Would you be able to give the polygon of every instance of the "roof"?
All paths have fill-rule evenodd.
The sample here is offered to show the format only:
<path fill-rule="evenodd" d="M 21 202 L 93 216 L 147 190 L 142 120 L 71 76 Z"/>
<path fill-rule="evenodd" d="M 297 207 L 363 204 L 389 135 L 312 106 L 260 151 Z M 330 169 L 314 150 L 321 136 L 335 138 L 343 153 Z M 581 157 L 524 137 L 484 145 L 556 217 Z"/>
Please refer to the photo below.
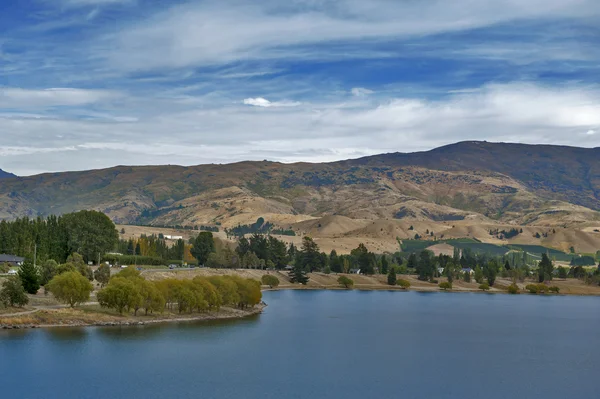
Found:
<path fill-rule="evenodd" d="M 26 259 L 25 258 L 12 255 L 2 254 L 0 254 L 0 263 L 7 262 L 12 262 L 17 263 L 22 262 Z"/>

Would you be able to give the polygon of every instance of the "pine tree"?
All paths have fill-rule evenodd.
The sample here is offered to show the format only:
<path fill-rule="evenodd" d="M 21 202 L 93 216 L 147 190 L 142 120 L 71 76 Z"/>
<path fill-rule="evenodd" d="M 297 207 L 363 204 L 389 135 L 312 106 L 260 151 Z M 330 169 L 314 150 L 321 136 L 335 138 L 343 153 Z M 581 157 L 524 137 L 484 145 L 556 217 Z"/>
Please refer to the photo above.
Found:
<path fill-rule="evenodd" d="M 389 286 L 390 285 L 395 286 L 397 282 L 397 278 L 396 274 L 395 269 L 394 267 L 391 267 L 387 276 L 387 281 Z"/>
<path fill-rule="evenodd" d="M 387 258 L 384 254 L 381 259 L 381 264 L 380 273 L 383 274 L 388 274 L 388 273 L 389 266 Z"/>
<path fill-rule="evenodd" d="M 32 294 L 36 294 L 40 287 L 40 277 L 38 272 L 36 268 L 31 261 L 26 261 L 21 267 L 18 274 L 24 288 L 27 293 Z"/>
<path fill-rule="evenodd" d="M 307 275 L 305 270 L 303 269 L 301 265 L 296 263 L 290 272 L 289 275 L 291 283 L 298 283 L 304 285 L 308 284 L 309 278 Z"/>

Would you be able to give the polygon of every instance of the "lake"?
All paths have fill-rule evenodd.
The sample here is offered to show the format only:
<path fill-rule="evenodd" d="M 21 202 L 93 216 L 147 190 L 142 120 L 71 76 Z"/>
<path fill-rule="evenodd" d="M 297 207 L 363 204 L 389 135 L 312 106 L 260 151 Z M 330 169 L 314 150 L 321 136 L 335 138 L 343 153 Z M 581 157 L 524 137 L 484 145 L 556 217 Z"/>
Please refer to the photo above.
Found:
<path fill-rule="evenodd" d="M 319 291 L 279 291 L 263 293 L 269 306 L 263 314 L 246 320 L 136 327 L 91 328 L 14 331 L 0 331 L 0 380 L 4 398 L 408 398 L 592 398 L 598 395 L 597 380 L 600 369 L 600 347 L 597 343 L 600 326 L 600 298 L 547 296 L 403 292 Z"/>

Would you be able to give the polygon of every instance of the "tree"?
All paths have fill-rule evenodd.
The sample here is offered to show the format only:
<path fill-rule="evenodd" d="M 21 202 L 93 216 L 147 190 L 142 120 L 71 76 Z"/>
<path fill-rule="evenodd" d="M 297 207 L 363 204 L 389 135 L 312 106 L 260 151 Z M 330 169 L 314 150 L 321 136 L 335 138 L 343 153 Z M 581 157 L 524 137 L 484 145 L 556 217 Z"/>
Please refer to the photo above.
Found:
<path fill-rule="evenodd" d="M 200 265 L 204 265 L 207 261 L 210 254 L 211 253 L 215 252 L 215 244 L 212 232 L 201 232 L 196 238 L 194 242 L 191 250 L 191 254 L 197 259 Z"/>
<path fill-rule="evenodd" d="M 463 274 L 463 280 L 466 282 L 471 282 L 471 275 L 470 271 L 465 271 Z"/>
<path fill-rule="evenodd" d="M 480 284 L 483 282 L 484 276 L 482 269 L 477 265 L 474 270 L 474 278 L 477 283 Z"/>
<path fill-rule="evenodd" d="M 275 276 L 268 274 L 262 276 L 261 281 L 263 285 L 267 285 L 271 288 L 277 287 L 280 283 L 279 279 Z"/>
<path fill-rule="evenodd" d="M 407 261 L 407 268 L 412 269 L 416 269 L 418 264 L 418 261 L 417 257 L 415 253 L 411 253 Z"/>
<path fill-rule="evenodd" d="M 389 265 L 386 254 L 381 257 L 381 264 L 380 273 L 383 274 L 388 274 Z"/>
<path fill-rule="evenodd" d="M 431 258 L 431 252 L 427 250 L 423 250 L 420 254 L 416 270 L 419 276 L 419 280 L 432 280 L 434 276 L 435 266 L 434 262 Z"/>
<path fill-rule="evenodd" d="M 13 307 L 17 306 L 21 307 L 25 305 L 30 301 L 26 294 L 25 290 L 23 286 L 20 278 L 16 276 L 10 276 L 4 281 L 0 290 L 0 302 L 7 306 Z"/>
<path fill-rule="evenodd" d="M 307 272 L 311 272 L 322 269 L 322 263 L 321 254 L 320 254 L 318 245 L 314 242 L 312 238 L 305 236 L 302 243 L 302 249 L 298 252 L 296 257 L 295 264 L 300 267 Z"/>
<path fill-rule="evenodd" d="M 375 255 L 369 252 L 365 245 L 361 243 L 359 246 L 351 251 L 351 255 L 355 260 L 359 268 L 363 274 L 371 275 L 374 274 L 374 261 Z"/>
<path fill-rule="evenodd" d="M 0 266 L 0 274 L 4 274 L 8 273 L 10 269 L 10 265 L 7 263 L 1 263 Z"/>
<path fill-rule="evenodd" d="M 518 286 L 514 283 L 510 285 L 507 290 L 509 294 L 518 294 L 519 292 L 519 290 Z"/>
<path fill-rule="evenodd" d="M 489 286 L 493 286 L 495 282 L 497 276 L 498 270 L 498 264 L 496 260 L 492 260 L 485 264 L 483 272 L 487 281 L 489 285 Z"/>
<path fill-rule="evenodd" d="M 27 260 L 23 264 L 19 270 L 18 275 L 21 281 L 26 292 L 30 294 L 36 294 L 40 287 L 40 279 L 38 271 L 31 261 Z"/>
<path fill-rule="evenodd" d="M 119 238 L 119 234 L 110 218 L 101 212 L 85 210 L 65 215 L 62 218 L 68 237 L 68 247 L 71 252 L 76 252 L 82 254 L 85 260 L 90 261 L 96 260 L 99 254 L 103 254 L 114 249 L 118 242 Z"/>
<path fill-rule="evenodd" d="M 44 286 L 57 274 L 57 270 L 58 266 L 57 262 L 51 259 L 49 259 L 42 263 L 40 270 L 40 285 Z"/>
<path fill-rule="evenodd" d="M 387 281 L 388 285 L 396 285 L 397 281 L 397 279 L 396 272 L 394 267 L 391 267 L 389 270 L 388 276 L 387 277 Z"/>
<path fill-rule="evenodd" d="M 354 284 L 354 281 L 346 276 L 340 276 L 337 281 L 340 285 L 347 289 L 352 288 Z"/>
<path fill-rule="evenodd" d="M 561 266 L 558 269 L 558 277 L 561 279 L 566 279 L 567 277 L 567 271 L 565 267 Z"/>
<path fill-rule="evenodd" d="M 104 287 L 109 281 L 111 272 L 110 271 L 110 267 L 106 264 L 101 264 L 94 273 L 94 277 L 96 281 L 98 281 L 101 285 L 101 287 Z"/>
<path fill-rule="evenodd" d="M 53 294 L 56 299 L 73 307 L 88 300 L 93 289 L 92 285 L 88 279 L 77 272 L 68 272 L 55 276 L 48 284 L 48 290 Z"/>
<path fill-rule="evenodd" d="M 309 278 L 306 272 L 302 266 L 297 262 L 296 262 L 293 267 L 289 274 L 290 282 L 293 283 L 298 283 L 304 285 L 308 284 Z"/>
<path fill-rule="evenodd" d="M 121 314 L 126 310 L 128 311 L 134 308 L 139 308 L 143 302 L 143 298 L 139 288 L 131 278 L 127 278 L 116 276 L 109 281 L 108 285 L 97 293 L 98 300 L 101 306 L 115 309 Z"/>
<path fill-rule="evenodd" d="M 541 283 L 547 281 L 552 280 L 552 274 L 554 267 L 552 263 L 547 254 L 543 253 L 542 258 L 538 266 L 538 281 Z"/>
<path fill-rule="evenodd" d="M 489 291 L 490 287 L 488 284 L 484 283 L 484 284 L 479 285 L 479 289 L 483 291 Z"/>
<path fill-rule="evenodd" d="M 440 289 L 445 291 L 446 290 L 452 289 L 452 283 L 446 282 L 442 282 L 438 285 Z"/>
<path fill-rule="evenodd" d="M 403 289 L 408 289 L 411 285 L 409 281 L 402 279 L 398 279 L 397 281 L 397 285 L 401 287 Z"/>

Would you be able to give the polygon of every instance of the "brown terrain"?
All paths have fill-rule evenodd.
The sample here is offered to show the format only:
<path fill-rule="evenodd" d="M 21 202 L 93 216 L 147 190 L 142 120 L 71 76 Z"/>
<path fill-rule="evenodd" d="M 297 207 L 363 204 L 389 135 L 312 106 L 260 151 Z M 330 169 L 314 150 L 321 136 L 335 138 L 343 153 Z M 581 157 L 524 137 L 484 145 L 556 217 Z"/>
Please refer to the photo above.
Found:
<path fill-rule="evenodd" d="M 486 243 L 540 245 L 567 251 L 573 246 L 578 253 L 595 253 L 600 247 L 600 149 L 477 142 L 464 142 L 421 153 L 395 153 L 324 164 L 257 162 L 242 162 L 228 165 L 115 167 L 110 169 L 49 174 L 27 177 L 5 177 L 0 179 L 0 218 L 57 214 L 84 209 L 95 209 L 106 213 L 132 235 L 159 231 L 159 226 L 220 226 L 218 236 L 225 239 L 224 229 L 255 222 L 260 216 L 278 228 L 294 230 L 296 237 L 282 236 L 285 240 L 299 243 L 301 235 L 310 234 L 324 251 L 337 250 L 345 254 L 362 242 L 375 252 L 397 251 L 398 239 L 411 239 L 417 234 L 427 239 L 472 238 Z M 515 227 L 523 228 L 523 233 L 508 240 L 488 234 L 491 229 L 509 230 Z M 141 228 L 128 225 L 155 226 Z"/>

